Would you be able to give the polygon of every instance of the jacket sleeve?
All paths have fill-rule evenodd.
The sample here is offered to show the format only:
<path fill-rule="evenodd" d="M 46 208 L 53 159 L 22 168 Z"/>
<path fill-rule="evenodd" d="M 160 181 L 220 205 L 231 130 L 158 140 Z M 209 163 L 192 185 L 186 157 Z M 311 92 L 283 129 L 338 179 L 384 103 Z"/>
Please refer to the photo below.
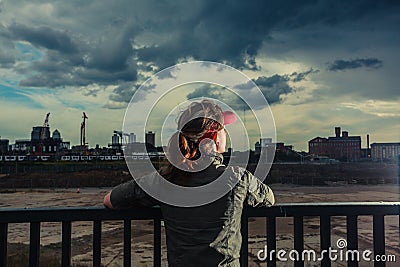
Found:
<path fill-rule="evenodd" d="M 132 180 L 117 186 L 111 190 L 110 200 L 113 208 L 118 209 L 125 209 L 130 208 L 136 206 L 143 206 L 150 207 L 158 205 L 158 201 L 153 198 L 146 193 L 137 183 L 133 178 Z"/>
<path fill-rule="evenodd" d="M 275 201 L 274 195 L 270 187 L 262 182 L 248 171 L 245 171 L 246 180 L 248 185 L 247 200 L 246 198 L 247 205 L 254 207 L 260 207 L 264 206 L 269 207 L 273 205 L 274 205 Z"/>

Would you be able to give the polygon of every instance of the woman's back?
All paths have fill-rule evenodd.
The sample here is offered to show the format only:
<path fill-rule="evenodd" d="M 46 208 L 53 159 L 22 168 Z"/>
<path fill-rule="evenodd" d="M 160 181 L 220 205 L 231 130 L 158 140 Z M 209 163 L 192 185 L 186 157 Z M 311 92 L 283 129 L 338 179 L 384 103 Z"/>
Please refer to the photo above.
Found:
<path fill-rule="evenodd" d="M 161 204 L 161 207 L 166 228 L 167 238 L 168 259 L 170 266 L 239 266 L 239 262 L 241 242 L 241 218 L 243 206 L 246 204 L 254 206 L 260 205 L 265 206 L 271 206 L 274 202 L 274 197 L 272 191 L 268 186 L 263 184 L 250 173 L 241 168 L 227 167 L 231 169 L 226 170 L 225 166 L 221 165 L 222 157 L 215 157 L 213 163 L 203 171 L 184 176 L 186 181 L 185 186 L 201 186 L 211 182 L 218 178 L 223 173 L 230 173 L 234 186 L 222 197 L 208 204 L 196 207 L 178 207 L 165 204 Z M 180 176 L 170 180 L 173 181 L 181 181 Z M 248 191 L 251 187 L 255 188 L 253 192 Z"/>
<path fill-rule="evenodd" d="M 160 171 L 116 187 L 104 198 L 104 204 L 111 208 L 129 208 L 136 204 L 148 206 L 160 205 L 166 226 L 168 259 L 169 266 L 178 267 L 198 266 L 202 267 L 221 266 L 240 266 L 239 262 L 241 243 L 241 217 L 244 204 L 252 206 L 270 206 L 274 204 L 274 196 L 271 189 L 243 168 L 235 167 L 226 167 L 222 164 L 223 158 L 221 154 L 225 151 L 227 133 L 224 127 L 237 119 L 232 112 L 222 112 L 221 108 L 211 101 L 204 100 L 200 102 L 194 102 L 182 113 L 178 121 L 177 131 L 170 139 L 167 152 L 168 162 Z M 157 192 L 154 196 L 147 195 L 149 191 Z M 162 201 L 163 197 L 168 197 L 170 201 Z M 142 187 L 148 188 L 146 193 Z"/>
<path fill-rule="evenodd" d="M 168 256 L 168 261 L 170 266 L 216 266 L 225 259 L 224 255 L 209 246 L 217 237 L 222 230 L 225 222 L 228 219 L 227 212 L 230 208 L 229 198 L 231 193 L 230 192 L 214 202 L 202 206 L 194 207 L 181 207 L 164 204 L 161 204 L 161 207 L 166 228 Z M 223 171 L 221 167 L 217 168 L 219 161 L 200 172 L 188 175 L 184 173 L 178 173 L 175 177 L 171 177 L 170 181 L 179 185 L 192 187 L 204 185 L 213 181 L 218 178 Z"/>

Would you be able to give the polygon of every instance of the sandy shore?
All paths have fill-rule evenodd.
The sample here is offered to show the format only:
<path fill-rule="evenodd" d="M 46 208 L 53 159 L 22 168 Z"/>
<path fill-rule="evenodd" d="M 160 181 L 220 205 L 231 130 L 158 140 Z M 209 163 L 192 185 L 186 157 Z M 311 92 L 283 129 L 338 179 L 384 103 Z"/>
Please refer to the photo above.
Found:
<path fill-rule="evenodd" d="M 400 201 L 400 187 L 395 185 L 358 185 L 313 187 L 273 184 L 272 187 L 276 195 L 277 203 L 332 202 L 363 201 Z M 102 198 L 110 188 L 80 188 L 80 194 L 76 193 L 77 189 L 37 190 L 33 191 L 27 190 L 1 194 L 0 208 L 22 208 L 68 206 L 97 206 L 102 205 Z M 152 221 L 132 221 L 132 260 L 135 266 L 152 266 L 153 256 L 153 232 Z M 107 221 L 102 224 L 102 265 L 107 266 L 121 266 L 123 257 L 123 223 L 119 221 Z M 90 266 L 92 254 L 92 222 L 74 222 L 72 228 L 72 257 L 73 263 Z M 266 264 L 257 260 L 257 252 L 264 247 L 266 240 L 266 220 L 262 218 L 249 218 L 249 266 L 266 266 Z M 396 255 L 397 261 L 400 261 L 399 235 L 398 216 L 386 216 L 385 224 L 386 254 Z M 277 249 L 293 250 L 293 218 L 277 218 Z M 41 223 L 41 246 L 58 249 L 61 241 L 61 223 Z M 305 248 L 319 250 L 319 219 L 314 217 L 306 217 L 304 221 L 304 232 Z M 29 224 L 11 224 L 8 231 L 9 249 L 9 255 L 14 253 L 12 244 L 29 244 Z M 372 241 L 372 218 L 368 216 L 362 216 L 358 218 L 359 236 L 359 249 L 364 250 L 368 249 L 373 250 Z M 339 238 L 346 238 L 346 223 L 344 217 L 332 217 L 331 241 L 334 246 Z M 166 267 L 165 238 L 163 234 L 163 263 Z M 292 266 L 291 262 L 278 262 L 277 266 Z M 345 262 L 335 262 L 331 266 L 346 266 Z M 371 263 L 361 262 L 359 266 L 371 266 Z M 310 263 L 308 266 L 317 266 L 320 264 Z M 386 266 L 397 266 L 389 263 Z"/>

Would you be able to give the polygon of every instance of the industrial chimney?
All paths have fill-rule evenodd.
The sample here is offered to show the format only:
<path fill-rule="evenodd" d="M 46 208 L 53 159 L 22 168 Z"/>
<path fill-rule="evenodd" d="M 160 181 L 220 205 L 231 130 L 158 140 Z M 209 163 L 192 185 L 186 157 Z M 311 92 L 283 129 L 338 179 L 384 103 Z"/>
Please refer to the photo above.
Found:
<path fill-rule="evenodd" d="M 367 149 L 369 149 L 370 145 L 369 133 L 368 135 L 367 133 Z"/>

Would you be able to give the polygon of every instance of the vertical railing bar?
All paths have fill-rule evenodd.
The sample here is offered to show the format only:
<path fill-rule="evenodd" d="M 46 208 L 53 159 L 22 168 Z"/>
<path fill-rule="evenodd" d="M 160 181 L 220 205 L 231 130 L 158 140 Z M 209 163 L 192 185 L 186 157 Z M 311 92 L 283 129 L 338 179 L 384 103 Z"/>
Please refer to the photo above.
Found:
<path fill-rule="evenodd" d="M 8 228 L 8 224 L 6 223 L 0 223 L 0 266 L 2 267 L 6 267 L 7 263 L 7 242 Z"/>
<path fill-rule="evenodd" d="M 248 218 L 246 214 L 242 214 L 241 228 L 242 242 L 241 246 L 240 257 L 240 266 L 243 267 L 247 267 L 248 265 Z"/>
<path fill-rule="evenodd" d="M 304 231 L 303 220 L 303 216 L 295 216 L 294 219 L 294 248 L 298 253 L 299 257 L 299 261 L 295 261 L 294 266 L 297 267 L 302 267 L 304 266 L 304 262 L 302 258 L 302 253 L 304 249 Z"/>
<path fill-rule="evenodd" d="M 331 217 L 326 215 L 322 216 L 320 216 L 320 251 L 328 251 L 330 246 L 331 246 L 331 223 L 330 221 Z M 331 266 L 331 262 L 328 254 L 326 252 L 323 256 L 321 263 L 321 266 L 326 267 L 327 267 Z"/>
<path fill-rule="evenodd" d="M 380 214 L 377 214 L 373 215 L 373 234 L 374 254 L 374 258 L 378 255 L 384 255 L 385 253 L 385 241 L 384 220 L 384 216 Z M 373 266 L 385 266 L 385 262 L 383 261 L 375 261 Z"/>
<path fill-rule="evenodd" d="M 160 267 L 161 265 L 161 219 L 154 219 L 154 256 L 153 254 L 154 260 L 154 267 Z"/>
<path fill-rule="evenodd" d="M 40 222 L 31 222 L 30 225 L 30 243 L 29 262 L 29 266 L 32 267 L 39 266 L 40 245 Z"/>
<path fill-rule="evenodd" d="M 71 221 L 63 221 L 62 224 L 62 265 L 63 267 L 67 267 L 71 265 Z"/>
<path fill-rule="evenodd" d="M 276 265 L 276 253 L 271 253 L 272 249 L 276 252 L 276 216 L 272 216 L 267 218 L 267 266 L 270 267 L 275 267 Z"/>
<path fill-rule="evenodd" d="M 347 233 L 347 250 L 358 250 L 358 233 L 357 216 L 355 215 L 351 215 L 346 217 Z M 349 258 L 348 261 L 348 266 L 350 267 L 354 267 L 358 266 L 358 262 L 357 258 Z"/>
<path fill-rule="evenodd" d="M 93 266 L 96 267 L 100 267 L 101 265 L 101 224 L 102 222 L 98 220 L 95 220 L 93 224 Z"/>
<path fill-rule="evenodd" d="M 123 266 L 126 267 L 130 267 L 131 265 L 131 220 L 127 219 L 125 220 L 124 221 L 124 262 Z"/>

